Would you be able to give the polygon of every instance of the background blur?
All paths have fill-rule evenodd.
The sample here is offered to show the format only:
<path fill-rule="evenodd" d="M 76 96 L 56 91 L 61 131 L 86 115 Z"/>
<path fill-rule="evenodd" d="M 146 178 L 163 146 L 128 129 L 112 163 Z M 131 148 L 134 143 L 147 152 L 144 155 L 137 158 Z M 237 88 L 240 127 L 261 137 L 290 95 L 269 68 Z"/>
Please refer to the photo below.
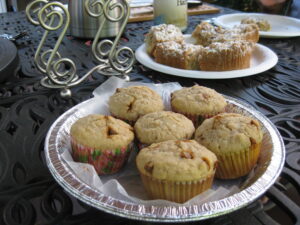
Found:
<path fill-rule="evenodd" d="M 296 17 L 300 17 L 300 0 L 203 0 L 203 2 L 211 3 L 212 4 L 219 5 L 247 12 L 262 12 L 266 13 L 286 15 Z M 27 4 L 32 0 L 0 0 L 0 12 L 13 11 L 20 11 L 25 9 Z M 152 1 L 150 0 L 127 0 L 132 1 L 139 2 Z M 67 3 L 69 0 L 58 0 L 63 3 Z M 72 0 L 75 1 L 77 0 Z"/>

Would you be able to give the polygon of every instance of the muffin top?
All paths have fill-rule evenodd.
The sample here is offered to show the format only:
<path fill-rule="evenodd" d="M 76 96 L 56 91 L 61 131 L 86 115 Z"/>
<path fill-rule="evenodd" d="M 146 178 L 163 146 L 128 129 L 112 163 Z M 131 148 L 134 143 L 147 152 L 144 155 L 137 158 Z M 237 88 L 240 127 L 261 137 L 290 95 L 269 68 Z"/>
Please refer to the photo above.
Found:
<path fill-rule="evenodd" d="M 139 117 L 149 113 L 158 111 L 162 111 L 164 107 L 162 99 L 160 95 L 151 89 L 145 86 L 132 86 L 125 88 L 117 88 L 115 93 L 110 97 L 109 102 L 109 109 L 111 113 L 117 117 L 131 121 L 136 121 Z"/>
<path fill-rule="evenodd" d="M 213 43 L 220 42 L 224 42 L 236 40 L 240 40 L 255 41 L 256 42 L 258 38 L 259 31 L 259 27 L 255 24 L 251 23 L 252 24 L 242 24 L 236 25 L 232 28 L 225 29 L 223 28 L 214 26 L 206 22 L 203 22 L 197 26 L 193 32 L 192 35 L 196 40 L 197 43 L 203 45 L 203 46 L 207 46 Z M 250 38 L 251 35 L 255 36 L 255 38 Z"/>
<path fill-rule="evenodd" d="M 266 20 L 262 18 L 251 17 L 247 17 L 241 20 L 241 24 L 256 24 L 259 28 L 259 30 L 263 31 L 267 31 L 271 29 L 270 23 Z"/>
<path fill-rule="evenodd" d="M 257 43 L 259 39 L 259 27 L 255 24 L 238 24 L 240 25 L 235 25 L 229 33 L 231 33 L 227 35 L 233 37 L 231 38 L 238 37 L 239 37 L 244 40 Z"/>
<path fill-rule="evenodd" d="M 224 111 L 224 109 L 227 104 L 225 98 L 214 90 L 206 87 L 197 85 L 190 87 L 181 89 L 176 91 L 171 94 L 171 101 L 172 109 L 184 113 L 198 115 L 209 114 L 213 114 Z"/>
<path fill-rule="evenodd" d="M 192 37 L 196 39 L 197 43 L 202 45 L 205 46 L 206 46 L 212 43 L 216 37 L 217 37 L 225 32 L 225 29 L 213 25 L 207 22 L 200 22 L 202 23 L 198 24 L 192 33 Z"/>
<path fill-rule="evenodd" d="M 113 150 L 126 146 L 131 143 L 134 138 L 133 128 L 128 124 L 118 119 L 116 119 L 111 116 L 108 116 L 92 114 L 79 119 L 71 126 L 70 133 L 71 137 L 75 139 L 78 143 L 86 146 L 100 150 Z"/>
<path fill-rule="evenodd" d="M 240 57 L 238 56 L 243 55 L 251 53 L 255 45 L 253 42 L 249 42 L 244 40 L 230 40 L 232 41 L 222 42 L 216 42 L 211 44 L 207 47 L 204 48 L 202 52 L 204 54 L 208 54 L 215 53 L 219 54 L 220 53 L 224 53 L 228 54 L 231 52 L 236 54 L 232 56 Z M 200 55 L 199 60 L 201 57 Z"/>
<path fill-rule="evenodd" d="M 156 47 L 156 51 L 158 48 L 161 52 L 162 50 L 163 55 L 169 57 L 167 56 L 176 57 L 174 56 L 182 57 L 185 55 L 183 54 L 189 55 L 194 53 L 195 52 L 199 52 L 203 47 L 199 45 L 196 45 L 188 43 L 178 43 L 174 41 L 165 41 L 167 42 L 158 43 Z M 155 53 L 154 54 L 155 56 Z"/>
<path fill-rule="evenodd" d="M 180 114 L 168 111 L 159 111 L 161 112 L 156 112 L 148 114 L 138 119 L 134 127 L 135 132 L 137 137 L 141 143 L 146 144 L 150 144 L 164 141 L 169 140 L 190 139 L 192 136 L 195 130 L 194 126 L 191 120 Z"/>
<path fill-rule="evenodd" d="M 210 150 L 216 153 L 233 152 L 245 150 L 249 149 L 253 145 L 261 143 L 263 136 L 260 123 L 256 120 L 252 118 L 238 114 L 234 113 L 221 113 L 209 119 L 204 120 L 204 121 L 197 129 L 195 133 L 195 139 L 201 144 L 205 146 Z"/>
<path fill-rule="evenodd" d="M 162 180 L 179 181 L 191 181 L 205 178 L 214 172 L 216 167 L 217 159 L 214 153 L 213 153 L 203 146 L 193 140 L 171 140 L 166 142 L 155 143 L 146 148 L 142 149 L 137 156 L 136 161 L 137 167 L 140 173 Z"/>
<path fill-rule="evenodd" d="M 159 24 L 161 25 L 152 26 L 150 29 L 149 33 L 146 35 L 146 41 L 148 41 L 147 39 L 154 40 L 158 42 L 162 42 L 171 40 L 180 41 L 180 43 L 183 39 L 183 36 L 181 31 L 179 28 L 172 24 Z"/>

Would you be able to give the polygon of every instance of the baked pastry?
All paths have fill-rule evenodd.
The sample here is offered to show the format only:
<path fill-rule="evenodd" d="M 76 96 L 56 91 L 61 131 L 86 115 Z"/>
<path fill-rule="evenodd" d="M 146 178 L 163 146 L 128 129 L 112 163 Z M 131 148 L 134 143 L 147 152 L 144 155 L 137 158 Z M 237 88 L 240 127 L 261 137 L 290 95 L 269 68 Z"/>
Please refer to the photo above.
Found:
<path fill-rule="evenodd" d="M 117 172 L 125 163 L 132 149 L 132 144 L 134 137 L 133 128 L 128 124 L 122 121 L 109 116 L 92 114 L 79 119 L 72 125 L 70 131 L 72 150 L 72 154 L 74 161 L 92 164 L 99 175 L 104 174 L 109 174 Z"/>
<path fill-rule="evenodd" d="M 136 158 L 136 164 L 145 188 L 148 194 L 151 199 L 164 199 L 175 202 L 182 203 L 210 188 L 212 184 L 215 172 L 217 160 L 215 154 L 193 140 L 172 140 L 153 144 L 150 146 L 141 150 Z"/>
<path fill-rule="evenodd" d="M 109 102 L 109 109 L 112 115 L 129 123 L 132 124 L 140 117 L 146 114 L 157 111 L 162 111 L 164 108 L 163 102 L 161 96 L 150 88 L 146 86 L 133 86 L 125 88 L 117 88 L 115 93 L 110 97 Z"/>
<path fill-rule="evenodd" d="M 216 173 L 216 178 L 227 179 L 234 179 L 248 174 L 253 169 L 257 162 L 260 153 L 263 136 L 260 123 L 255 119 L 235 113 L 222 113 L 204 121 L 197 129 L 195 133 L 195 140 L 206 147 L 210 150 L 215 153 L 218 159 L 218 167 Z"/>
<path fill-rule="evenodd" d="M 243 24 L 237 25 L 230 29 L 230 28 L 226 29 L 219 27 L 214 26 L 206 22 L 202 22 L 195 28 L 192 34 L 192 37 L 196 40 L 196 44 L 199 44 L 204 46 L 208 46 L 213 43 L 220 42 L 224 43 L 225 42 L 237 40 L 241 40 L 250 41 L 256 43 L 258 42 L 259 38 L 259 29 L 257 25 L 255 24 Z"/>
<path fill-rule="evenodd" d="M 247 17 L 241 20 L 241 24 L 256 24 L 259 28 L 260 31 L 268 31 L 272 28 L 271 27 L 270 23 L 266 20 L 262 18 L 252 17 Z"/>
<path fill-rule="evenodd" d="M 148 114 L 138 119 L 134 126 L 135 133 L 137 138 L 141 144 L 148 145 L 168 140 L 178 140 L 189 139 L 192 137 L 195 130 L 194 126 L 191 120 L 190 120 L 181 114 L 169 111 L 159 111 L 161 112 L 156 112 Z"/>
<path fill-rule="evenodd" d="M 217 26 L 215 26 L 207 22 L 200 22 L 202 23 L 198 24 L 192 33 L 192 37 L 196 40 L 196 44 L 200 45 L 207 46 L 216 41 L 214 41 L 214 40 L 225 32 L 225 29 Z"/>
<path fill-rule="evenodd" d="M 160 24 L 162 25 L 152 26 L 149 32 L 146 36 L 145 40 L 146 48 L 147 53 L 152 57 L 157 44 L 162 42 L 169 41 L 174 41 L 178 43 L 182 43 L 183 41 L 183 36 L 181 30 L 177 27 L 171 24 Z"/>
<path fill-rule="evenodd" d="M 175 91 L 171 94 L 171 106 L 173 111 L 184 115 L 193 121 L 195 127 L 198 127 L 205 118 L 208 118 L 217 114 L 225 111 L 225 108 L 227 104 L 225 98 L 214 90 L 203 86 L 195 85 L 191 87 L 186 87 L 179 90 Z"/>
<path fill-rule="evenodd" d="M 213 43 L 207 47 L 204 48 L 199 56 L 199 66 L 200 70 L 207 71 L 226 71 L 242 69 L 250 67 L 251 60 L 251 56 L 255 45 L 251 42 L 240 40 L 231 41 L 220 43 L 222 42 L 217 42 Z"/>
<path fill-rule="evenodd" d="M 152 27 L 146 38 L 147 53 L 153 56 L 156 62 L 176 68 L 192 70 L 215 71 L 226 71 L 244 69 L 250 67 L 250 60 L 255 43 L 257 43 L 259 39 L 259 29 L 257 25 L 252 23 L 236 25 L 231 29 L 226 29 L 212 25 L 206 22 L 202 22 L 193 30 L 192 37 L 195 39 L 196 45 L 185 43 L 182 35 L 175 31 L 173 27 L 169 27 L 165 24 L 154 27 Z M 170 29 L 170 33 L 166 31 Z"/>
<path fill-rule="evenodd" d="M 182 69 L 195 70 L 199 70 L 198 58 L 200 53 L 203 48 L 203 47 L 199 45 L 187 44 L 180 44 L 174 41 L 167 41 L 169 42 L 165 42 L 157 44 L 154 53 L 154 58 L 156 62 L 173 67 Z"/>
<path fill-rule="evenodd" d="M 231 30 L 230 29 L 228 36 L 230 36 L 231 34 L 232 38 L 230 39 L 240 39 L 251 42 L 256 43 L 258 42 L 259 38 L 259 27 L 255 24 L 242 24 L 234 26 Z"/>

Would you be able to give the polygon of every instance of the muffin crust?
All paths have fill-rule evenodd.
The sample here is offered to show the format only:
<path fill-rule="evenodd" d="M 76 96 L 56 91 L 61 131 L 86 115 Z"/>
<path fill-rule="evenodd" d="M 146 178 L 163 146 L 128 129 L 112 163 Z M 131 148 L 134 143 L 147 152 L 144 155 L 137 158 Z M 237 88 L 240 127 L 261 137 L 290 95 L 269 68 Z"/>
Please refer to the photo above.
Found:
<path fill-rule="evenodd" d="M 219 112 L 223 112 L 227 104 L 225 98 L 214 90 L 203 86 L 196 85 L 187 88 L 183 88 L 172 93 L 171 98 L 171 103 L 172 107 L 175 111 L 190 114 L 194 114 L 198 115 L 205 114 L 214 114 Z"/>
<path fill-rule="evenodd" d="M 156 112 L 148 114 L 142 117 L 135 123 L 134 128 L 137 137 L 140 142 L 144 144 L 150 144 L 164 141 L 169 140 L 190 139 L 192 136 L 195 130 L 194 126 L 191 120 L 180 114 L 168 111 L 162 111 L 160 112 Z"/>
<path fill-rule="evenodd" d="M 115 94 L 110 97 L 109 102 L 109 109 L 112 114 L 117 117 L 120 118 L 131 121 L 136 121 L 139 117 L 152 112 L 158 111 L 162 111 L 164 107 L 163 102 L 161 96 L 151 89 L 145 86 L 133 86 L 125 88 L 117 88 Z"/>
<path fill-rule="evenodd" d="M 236 152 L 245 150 L 250 149 L 252 145 L 255 145 L 262 142 L 263 134 L 261 130 L 261 126 L 257 120 L 239 114 L 233 113 L 223 113 L 218 115 L 204 121 L 197 129 L 195 133 L 195 140 L 217 154 L 219 153 L 226 154 L 226 152 Z"/>
<path fill-rule="evenodd" d="M 215 154 L 193 140 L 178 140 L 176 141 L 172 140 L 159 143 L 155 143 L 148 147 L 141 150 L 136 159 L 138 169 L 141 173 L 160 180 L 179 181 L 190 181 L 202 179 L 215 172 L 217 160 Z"/>
<path fill-rule="evenodd" d="M 100 150 L 108 150 L 120 148 L 129 145 L 133 141 L 134 137 L 133 128 L 128 124 L 118 119 L 116 119 L 110 116 L 99 115 L 95 114 L 92 114 L 85 117 L 78 119 L 72 126 L 70 132 L 71 137 L 75 139 L 79 143 L 86 146 Z"/>

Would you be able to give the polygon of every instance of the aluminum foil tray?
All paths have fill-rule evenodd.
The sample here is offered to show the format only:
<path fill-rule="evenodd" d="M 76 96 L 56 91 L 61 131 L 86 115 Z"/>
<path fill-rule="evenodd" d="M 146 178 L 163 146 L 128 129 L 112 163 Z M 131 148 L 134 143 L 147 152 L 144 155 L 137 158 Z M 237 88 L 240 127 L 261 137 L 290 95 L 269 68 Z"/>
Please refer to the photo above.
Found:
<path fill-rule="evenodd" d="M 45 153 L 48 166 L 52 174 L 57 181 L 66 191 L 87 204 L 104 211 L 112 214 L 132 219 L 161 222 L 181 222 L 186 221 L 201 220 L 214 217 L 228 213 L 243 207 L 249 204 L 261 196 L 277 179 L 283 167 L 285 159 L 285 148 L 281 137 L 275 126 L 261 113 L 256 110 L 251 106 L 242 101 L 225 96 L 229 106 L 227 111 L 235 112 L 250 116 L 260 121 L 263 129 L 264 135 L 261 154 L 257 166 L 248 177 L 240 186 L 238 192 L 219 200 L 186 206 L 182 205 L 169 205 L 171 206 L 137 204 L 125 201 L 106 195 L 79 179 L 74 172 L 62 158 L 63 149 L 62 146 L 69 142 L 69 136 L 68 131 L 73 122 L 78 118 L 90 114 L 88 108 L 96 104 L 99 99 L 92 98 L 72 108 L 59 117 L 51 127 L 47 135 L 45 143 Z"/>

